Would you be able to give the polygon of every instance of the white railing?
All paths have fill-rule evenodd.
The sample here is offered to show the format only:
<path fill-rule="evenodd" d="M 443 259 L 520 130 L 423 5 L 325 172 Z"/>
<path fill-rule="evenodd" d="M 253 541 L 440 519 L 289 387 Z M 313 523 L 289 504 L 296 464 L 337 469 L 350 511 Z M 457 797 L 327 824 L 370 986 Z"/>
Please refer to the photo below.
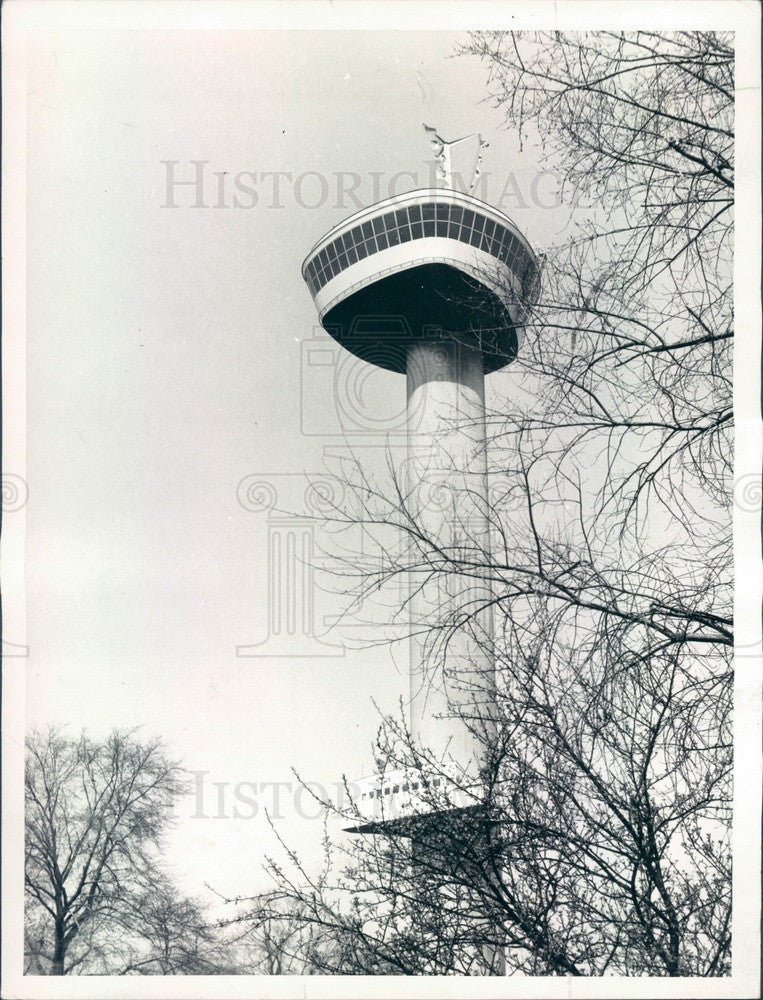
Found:
<path fill-rule="evenodd" d="M 435 771 L 426 772 L 418 769 L 388 771 L 357 780 L 350 787 L 352 802 L 343 813 L 346 820 L 355 825 L 392 822 L 479 806 L 484 800 L 483 786 L 476 780 L 454 765 L 444 765 Z"/>

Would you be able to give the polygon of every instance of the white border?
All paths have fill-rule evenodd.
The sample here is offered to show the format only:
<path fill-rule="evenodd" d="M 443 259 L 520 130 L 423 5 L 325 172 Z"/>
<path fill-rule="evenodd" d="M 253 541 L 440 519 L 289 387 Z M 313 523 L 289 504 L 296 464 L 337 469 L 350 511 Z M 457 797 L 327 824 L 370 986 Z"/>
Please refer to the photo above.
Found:
<path fill-rule="evenodd" d="M 736 479 L 760 474 L 762 453 L 760 413 L 761 243 L 760 230 L 760 5 L 742 0 L 676 2 L 672 0 L 584 2 L 553 0 L 453 3 L 448 0 L 408 2 L 226 2 L 222 0 L 54 0 L 13 0 L 3 7 L 3 375 L 5 471 L 24 475 L 25 167 L 25 34 L 46 28 L 151 29 L 297 29 L 348 30 L 430 29 L 506 28 L 702 30 L 712 28 L 736 32 L 738 169 L 735 285 L 739 333 L 735 345 Z M 761 595 L 763 591 L 759 513 L 736 507 L 734 523 L 737 588 L 738 658 L 735 723 L 736 766 L 735 770 L 733 975 L 725 979 L 586 979 L 556 978 L 462 979 L 447 977 L 77 977 L 58 979 L 20 976 L 22 853 L 21 775 L 24 727 L 22 659 L 4 659 L 3 716 L 3 888 L 2 997 L 7 998 L 146 998 L 322 997 L 675 997 L 750 998 L 759 996 L 761 773 Z M 5 596 L 5 633 L 10 640 L 24 634 L 23 587 L 23 510 L 5 518 L 0 572 Z"/>

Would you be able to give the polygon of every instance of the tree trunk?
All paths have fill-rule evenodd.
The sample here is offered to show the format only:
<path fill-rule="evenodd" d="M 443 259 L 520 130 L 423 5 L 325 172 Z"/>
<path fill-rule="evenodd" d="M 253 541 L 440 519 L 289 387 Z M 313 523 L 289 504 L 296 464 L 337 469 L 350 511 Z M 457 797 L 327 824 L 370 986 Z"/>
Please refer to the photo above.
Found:
<path fill-rule="evenodd" d="M 64 975 L 64 961 L 66 949 L 66 945 L 64 941 L 64 934 L 63 927 L 57 924 L 55 928 L 55 945 L 49 975 L 54 976 L 59 976 Z"/>

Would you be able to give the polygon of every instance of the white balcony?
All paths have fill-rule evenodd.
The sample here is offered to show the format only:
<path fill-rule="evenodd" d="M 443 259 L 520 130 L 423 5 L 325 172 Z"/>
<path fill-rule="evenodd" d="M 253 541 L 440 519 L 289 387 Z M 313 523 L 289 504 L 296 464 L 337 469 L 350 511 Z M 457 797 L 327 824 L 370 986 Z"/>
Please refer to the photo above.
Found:
<path fill-rule="evenodd" d="M 343 813 L 348 823 L 344 829 L 348 832 L 372 832 L 376 829 L 396 830 L 402 834 L 418 819 L 425 821 L 440 815 L 479 807 L 484 800 L 483 786 L 471 776 L 466 775 L 453 765 L 444 765 L 435 771 L 427 772 L 415 769 L 389 771 L 357 780 L 350 786 L 353 802 Z"/>

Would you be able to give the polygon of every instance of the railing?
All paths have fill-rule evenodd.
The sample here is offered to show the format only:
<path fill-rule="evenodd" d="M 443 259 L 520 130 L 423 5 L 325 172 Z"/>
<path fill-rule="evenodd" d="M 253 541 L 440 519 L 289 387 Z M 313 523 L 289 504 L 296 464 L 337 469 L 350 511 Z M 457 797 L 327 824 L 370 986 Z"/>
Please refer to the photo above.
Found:
<path fill-rule="evenodd" d="M 436 771 L 428 772 L 416 769 L 388 771 L 381 775 L 374 775 L 358 780 L 351 787 L 353 803 L 344 813 L 346 820 L 358 823 L 384 823 L 428 816 L 435 814 L 476 807 L 484 801 L 482 784 L 452 765 L 445 765 Z"/>

